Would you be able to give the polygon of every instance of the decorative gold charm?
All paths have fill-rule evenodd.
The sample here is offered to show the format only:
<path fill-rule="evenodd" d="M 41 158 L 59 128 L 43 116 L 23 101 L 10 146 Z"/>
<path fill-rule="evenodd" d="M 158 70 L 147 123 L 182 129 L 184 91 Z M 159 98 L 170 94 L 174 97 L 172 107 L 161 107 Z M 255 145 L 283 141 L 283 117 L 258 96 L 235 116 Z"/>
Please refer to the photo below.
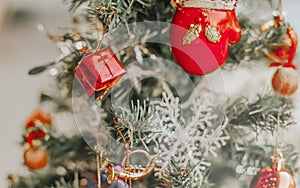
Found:
<path fill-rule="evenodd" d="M 110 184 L 114 181 L 119 179 L 124 180 L 129 180 L 129 181 L 142 179 L 143 178 L 149 175 L 154 169 L 156 165 L 156 161 L 158 157 L 158 156 L 154 159 L 152 165 L 151 162 L 150 156 L 146 151 L 142 150 L 135 150 L 137 151 L 129 152 L 128 156 L 125 157 L 122 162 L 122 167 L 124 171 L 117 170 L 111 163 L 106 166 L 106 170 L 107 182 Z M 140 165 L 125 165 L 126 161 L 128 161 L 131 154 L 143 154 L 147 159 L 147 164 L 144 168 Z"/>
<path fill-rule="evenodd" d="M 192 24 L 191 24 L 183 37 L 183 45 L 188 45 L 198 37 L 199 37 L 199 35 L 202 30 L 202 29 L 201 25 L 197 24 L 196 25 Z"/>
<path fill-rule="evenodd" d="M 211 26 L 207 26 L 205 29 L 205 35 L 208 41 L 212 42 L 213 43 L 219 42 L 221 38 L 221 35 L 220 34 L 215 27 Z"/>

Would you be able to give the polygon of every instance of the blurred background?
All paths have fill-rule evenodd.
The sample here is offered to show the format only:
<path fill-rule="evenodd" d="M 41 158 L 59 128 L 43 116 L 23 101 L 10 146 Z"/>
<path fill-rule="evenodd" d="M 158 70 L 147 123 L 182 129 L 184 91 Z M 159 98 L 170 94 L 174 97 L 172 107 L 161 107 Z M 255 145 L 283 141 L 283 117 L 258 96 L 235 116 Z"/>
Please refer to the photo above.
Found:
<path fill-rule="evenodd" d="M 37 30 L 37 24 L 44 23 L 51 32 L 62 32 L 62 29 L 70 26 L 71 15 L 68 11 L 67 5 L 63 4 L 61 0 L 0 0 L 0 84 L 1 88 L 0 107 L 0 149 L 1 153 L 0 160 L 0 187 L 7 187 L 7 182 L 6 178 L 9 173 L 19 173 L 23 174 L 28 173 L 27 169 L 22 166 L 23 158 L 23 149 L 20 144 L 22 137 L 24 123 L 32 111 L 37 107 L 39 98 L 39 91 L 51 81 L 45 74 L 36 76 L 29 77 L 27 73 L 30 68 L 55 60 L 60 53 L 58 49 L 45 35 Z M 299 8 L 300 6 L 300 0 L 283 0 L 284 9 L 287 13 L 287 19 L 299 34 L 300 30 Z M 300 128 L 295 127 L 293 133 L 296 139 L 298 130 L 300 133 Z M 300 120 L 300 114 L 296 113 L 296 119 Z M 298 56 L 295 63 L 299 65 L 300 61 Z M 294 142 L 300 142 L 299 138 Z M 296 112 L 300 111 L 296 109 Z"/>
<path fill-rule="evenodd" d="M 51 81 L 45 74 L 36 76 L 28 76 L 28 70 L 37 65 L 41 65 L 54 60 L 61 53 L 53 42 L 46 37 L 44 33 L 37 31 L 37 25 L 41 23 L 45 24 L 51 32 L 62 32 L 62 28 L 69 26 L 71 17 L 68 11 L 68 7 L 59 0 L 0 0 L 0 81 L 1 85 L 0 112 L 0 123 L 1 127 L 0 132 L 0 149 L 1 153 L 0 160 L 0 187 L 7 187 L 7 182 L 6 178 L 9 173 L 28 173 L 26 168 L 22 166 L 23 158 L 23 149 L 20 144 L 22 137 L 24 123 L 30 114 L 38 105 L 40 90 Z"/>

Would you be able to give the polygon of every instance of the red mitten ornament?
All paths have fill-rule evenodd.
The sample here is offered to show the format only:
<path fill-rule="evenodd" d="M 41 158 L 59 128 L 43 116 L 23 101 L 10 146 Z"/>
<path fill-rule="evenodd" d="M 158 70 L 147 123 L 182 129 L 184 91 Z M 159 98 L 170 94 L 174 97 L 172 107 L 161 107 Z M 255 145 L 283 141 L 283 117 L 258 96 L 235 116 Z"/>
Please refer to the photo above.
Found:
<path fill-rule="evenodd" d="M 125 69 L 109 47 L 106 47 L 91 54 L 82 58 L 81 62 L 77 66 L 74 71 L 75 76 L 88 95 L 88 97 L 95 93 L 93 92 L 100 91 L 104 93 L 99 97 L 102 98 L 107 91 L 112 87 L 114 83 L 120 79 L 122 75 L 126 73 Z"/>
<path fill-rule="evenodd" d="M 235 11 L 237 0 L 171 0 L 171 4 L 176 7 L 176 11 L 172 21 L 172 24 L 170 34 L 170 41 L 173 55 L 175 59 L 186 72 L 196 75 L 202 75 L 211 73 L 224 64 L 227 58 L 229 45 L 237 43 L 241 37 L 241 29 L 238 23 Z"/>

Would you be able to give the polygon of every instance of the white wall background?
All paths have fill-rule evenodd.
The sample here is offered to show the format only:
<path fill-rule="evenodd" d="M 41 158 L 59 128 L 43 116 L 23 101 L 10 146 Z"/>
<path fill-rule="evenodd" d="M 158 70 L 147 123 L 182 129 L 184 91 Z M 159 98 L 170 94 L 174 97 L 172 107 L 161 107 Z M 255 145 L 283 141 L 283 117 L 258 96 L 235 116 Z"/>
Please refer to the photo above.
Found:
<path fill-rule="evenodd" d="M 7 187 L 6 177 L 8 173 L 25 173 L 26 169 L 22 166 L 23 148 L 19 144 L 22 138 L 24 122 L 30 114 L 38 105 L 39 92 L 43 86 L 50 81 L 46 76 L 37 76 L 29 77 L 27 73 L 29 69 L 37 65 L 41 65 L 53 60 L 60 54 L 55 45 L 40 32 L 36 29 L 36 25 L 42 22 L 52 31 L 58 31 L 57 27 L 65 27 L 69 25 L 70 16 L 65 5 L 59 0 L 0 0 L 0 84 L 1 88 L 0 101 L 0 153 L 0 187 Z M 18 16 L 15 12 L 19 12 Z"/>
<path fill-rule="evenodd" d="M 32 111 L 35 109 L 38 103 L 39 92 L 44 85 L 50 81 L 46 76 L 39 76 L 29 77 L 26 72 L 32 67 L 54 60 L 60 53 L 52 42 L 36 29 L 36 25 L 42 22 L 53 31 L 58 31 L 57 28 L 68 26 L 71 17 L 67 10 L 67 6 L 61 3 L 61 0 L 0 0 L 0 97 L 0 153 L 0 187 L 7 187 L 6 177 L 8 173 L 25 173 L 26 169 L 22 165 L 22 157 L 23 149 L 19 144 L 23 130 L 24 122 Z M 299 10 L 300 4 L 300 0 L 283 0 L 284 8 L 288 14 L 287 19 L 296 30 L 300 37 L 300 15 Z M 294 128 L 293 136 L 297 138 L 300 128 Z M 16 18 L 15 12 L 21 12 L 27 13 Z M 296 114 L 298 120 L 300 120 L 300 115 Z M 298 64 L 300 67 L 300 58 L 298 58 Z"/>

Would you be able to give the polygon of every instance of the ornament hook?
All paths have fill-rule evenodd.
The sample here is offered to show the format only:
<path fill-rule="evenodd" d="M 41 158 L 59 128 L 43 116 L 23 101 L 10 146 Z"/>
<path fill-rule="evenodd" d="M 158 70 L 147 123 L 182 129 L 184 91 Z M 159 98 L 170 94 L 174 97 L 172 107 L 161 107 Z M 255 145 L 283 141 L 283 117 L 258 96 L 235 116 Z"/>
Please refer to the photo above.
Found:
<path fill-rule="evenodd" d="M 101 47 L 102 41 L 106 32 L 113 15 L 114 15 L 115 11 L 115 10 L 112 6 L 110 7 L 112 11 L 108 18 L 107 22 L 104 25 L 101 21 L 98 16 L 99 13 L 105 13 L 106 11 L 105 7 L 101 6 L 97 8 L 95 12 L 95 20 L 97 35 L 97 46 L 95 51 L 98 51 Z M 102 33 L 101 35 L 103 36 L 100 36 L 100 32 L 99 31 L 100 29 L 98 24 L 101 24 L 102 26 Z"/>
<path fill-rule="evenodd" d="M 101 188 L 101 180 L 102 170 L 103 162 L 102 164 L 103 157 L 103 153 L 101 149 L 101 146 L 97 145 L 99 146 L 95 146 L 97 147 L 95 148 L 97 153 L 96 156 L 97 174 L 98 188 Z"/>

